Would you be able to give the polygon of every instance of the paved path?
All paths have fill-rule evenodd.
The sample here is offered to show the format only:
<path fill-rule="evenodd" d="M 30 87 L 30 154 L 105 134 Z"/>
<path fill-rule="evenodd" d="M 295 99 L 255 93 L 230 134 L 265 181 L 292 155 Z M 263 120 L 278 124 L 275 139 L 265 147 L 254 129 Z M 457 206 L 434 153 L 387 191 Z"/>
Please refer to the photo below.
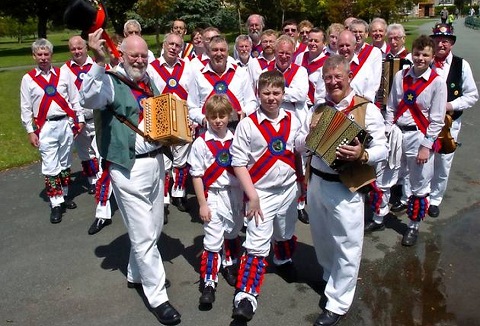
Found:
<path fill-rule="evenodd" d="M 76 172 L 74 191 L 79 208 L 65 213 L 62 223 L 55 225 L 49 224 L 49 207 L 43 192 L 43 181 L 38 163 L 27 167 L 0 172 L 0 224 L 0 278 L 1 282 L 0 311 L 0 325 L 52 326 L 59 325 L 109 325 L 122 326 L 159 324 L 146 307 L 142 295 L 135 290 L 127 289 L 125 277 L 129 243 L 119 212 L 115 211 L 114 223 L 95 236 L 87 236 L 87 229 L 92 221 L 94 212 L 93 199 L 82 186 L 83 178 Z M 407 221 L 404 215 L 389 219 L 386 231 L 366 237 L 361 272 L 354 304 L 341 325 L 480 325 L 480 312 L 477 305 L 480 288 L 478 278 L 480 271 L 478 236 L 480 232 L 479 212 L 480 190 L 478 131 L 480 124 L 478 105 L 465 114 L 461 140 L 463 145 L 457 152 L 447 196 L 441 207 L 441 215 L 437 220 L 429 219 L 422 225 L 419 243 L 413 249 L 400 246 L 401 235 Z M 171 301 L 182 314 L 182 325 L 192 326 L 201 325 L 218 326 L 231 324 L 231 309 L 233 290 L 221 279 L 213 309 L 201 312 L 198 308 L 198 263 L 202 245 L 202 226 L 194 217 L 171 208 L 170 223 L 165 226 L 161 246 L 168 277 L 173 285 L 168 291 Z M 319 312 L 318 303 L 322 289 L 318 280 L 321 274 L 316 262 L 308 227 L 298 222 L 297 232 L 299 244 L 295 259 L 299 272 L 299 282 L 287 284 L 270 267 L 259 302 L 260 306 L 250 325 L 311 325 Z M 480 82 L 480 67 L 477 56 L 480 52 L 479 31 L 464 28 L 459 21 L 455 27 L 459 38 L 454 51 L 472 63 L 476 80 Z M 429 35 L 430 25 L 421 28 Z M 77 160 L 73 170 L 79 171 L 80 167 Z"/>

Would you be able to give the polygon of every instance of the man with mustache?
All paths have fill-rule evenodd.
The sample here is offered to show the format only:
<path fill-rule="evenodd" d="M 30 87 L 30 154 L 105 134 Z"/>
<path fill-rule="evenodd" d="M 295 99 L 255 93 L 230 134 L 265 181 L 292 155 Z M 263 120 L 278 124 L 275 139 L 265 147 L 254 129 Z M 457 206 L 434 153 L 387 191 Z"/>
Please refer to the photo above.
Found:
<path fill-rule="evenodd" d="M 83 107 L 95 109 L 95 114 L 98 148 L 101 156 L 106 159 L 116 200 L 127 230 L 131 244 L 130 255 L 127 270 L 127 287 L 141 287 L 154 315 L 162 324 L 171 325 L 180 323 L 180 314 L 169 302 L 165 284 L 165 272 L 161 256 L 157 246 L 162 231 L 164 215 L 163 205 L 164 175 L 164 166 L 161 145 L 157 142 L 147 140 L 142 134 L 144 129 L 143 110 L 145 98 L 159 94 L 158 90 L 152 83 L 149 76 L 146 72 L 148 64 L 148 48 L 146 43 L 139 35 L 132 35 L 125 38 L 120 47 L 121 56 L 119 65 L 113 69 L 113 73 L 105 73 L 105 40 L 101 39 L 102 28 L 89 34 L 89 47 L 93 52 L 96 61 L 84 79 L 81 90 L 81 100 Z M 122 123 L 123 119 L 128 120 L 129 125 Z"/>
<path fill-rule="evenodd" d="M 263 30 L 265 26 L 263 16 L 257 14 L 253 14 L 248 17 L 246 22 L 246 26 L 248 30 L 248 36 L 251 38 L 252 42 L 251 56 L 255 58 L 259 56 L 262 51 L 261 37 Z"/>

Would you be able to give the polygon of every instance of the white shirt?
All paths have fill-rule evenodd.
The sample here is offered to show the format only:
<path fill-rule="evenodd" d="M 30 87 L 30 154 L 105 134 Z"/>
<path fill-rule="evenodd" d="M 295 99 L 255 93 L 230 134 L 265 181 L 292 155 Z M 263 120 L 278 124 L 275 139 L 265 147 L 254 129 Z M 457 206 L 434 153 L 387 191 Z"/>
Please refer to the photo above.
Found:
<path fill-rule="evenodd" d="M 387 159 L 388 153 L 387 140 L 385 134 L 385 128 L 383 116 L 377 106 L 371 103 L 367 104 L 365 119 L 365 130 L 372 136 L 372 140 L 367 145 L 365 150 L 368 154 L 369 158 L 367 164 L 373 165 Z M 338 172 L 329 167 L 320 157 L 313 155 L 311 165 L 316 169 L 326 173 L 337 174 Z M 338 110 L 343 110 L 347 108 L 355 95 L 355 91 L 353 89 L 346 97 L 333 107 Z"/>
<path fill-rule="evenodd" d="M 436 76 L 434 80 L 419 94 L 417 94 L 416 103 L 425 117 L 429 122 L 425 137 L 421 144 L 428 148 L 432 148 L 433 143 L 443 127 L 446 110 L 447 93 L 446 82 L 442 77 Z M 407 76 L 411 76 L 414 83 L 417 79 L 421 78 L 427 81 L 430 76 L 431 70 L 429 67 L 421 76 L 416 77 L 413 72 L 413 66 L 411 69 L 398 71 L 395 75 L 392 88 L 388 100 L 385 116 L 385 122 L 388 133 L 394 121 L 398 106 L 404 95 L 403 84 L 403 73 L 408 70 Z M 397 119 L 396 124 L 400 126 L 415 126 L 416 124 L 411 114 L 409 108 Z"/>
<path fill-rule="evenodd" d="M 162 56 L 153 62 L 148 65 L 147 69 L 147 73 L 150 77 L 151 80 L 162 95 L 167 85 L 167 81 L 163 79 L 163 78 L 152 65 L 156 61 L 158 61 L 159 65 L 165 67 L 167 71 L 171 74 L 177 65 L 184 66 L 182 74 L 178 77 L 181 77 L 176 81 L 180 86 L 184 88 L 188 95 L 188 87 L 191 82 L 192 78 L 192 72 L 190 62 L 186 61 L 182 59 L 178 58 L 177 59 L 173 66 L 171 66 L 166 62 L 164 57 Z M 173 93 L 178 97 L 179 97 L 177 93 Z M 188 98 L 180 98 L 185 100 Z"/>
<path fill-rule="evenodd" d="M 478 91 L 472 72 L 471 68 L 468 62 L 464 58 L 462 61 L 462 96 L 461 96 L 450 102 L 452 106 L 455 111 L 462 111 L 471 107 L 478 101 Z M 435 67 L 435 71 L 445 80 L 447 79 L 450 69 L 452 63 L 453 55 L 451 51 L 446 59 L 442 68 Z M 447 84 L 447 89 L 449 86 Z"/>
<path fill-rule="evenodd" d="M 268 60 L 263 56 L 263 52 L 256 58 L 252 58 L 249 60 L 248 71 L 251 79 L 253 83 L 253 88 L 256 89 L 256 83 L 258 80 L 258 76 L 263 72 L 265 68 L 263 67 L 268 67 L 269 64 L 273 61 L 275 61 L 275 57 L 272 58 L 274 59 Z"/>
<path fill-rule="evenodd" d="M 357 94 L 364 97 L 373 102 L 375 101 L 376 92 L 379 88 L 381 80 L 382 70 L 382 55 L 381 51 L 374 46 L 368 57 L 364 60 L 365 62 L 357 73 L 353 78 L 350 84 Z M 360 62 L 357 54 L 355 53 L 351 61 L 359 66 Z M 362 50 L 369 45 L 363 44 Z"/>
<path fill-rule="evenodd" d="M 187 161 L 190 166 L 190 174 L 194 177 L 203 177 L 205 172 L 215 161 L 215 158 L 205 142 L 212 140 L 219 141 L 223 144 L 227 141 L 234 139 L 233 133 L 228 129 L 225 138 L 221 138 L 209 129 L 205 133 L 205 139 L 199 137 L 193 142 Z M 239 186 L 239 182 L 235 175 L 225 171 L 212 183 L 211 188 L 222 188 L 226 186 Z"/>
<path fill-rule="evenodd" d="M 205 77 L 208 72 L 214 73 L 209 63 L 202 70 L 193 70 L 193 77 L 189 86 L 189 92 L 187 100 L 187 104 L 189 109 L 189 116 L 196 123 L 201 124 L 205 116 L 203 112 L 204 104 L 214 89 L 213 85 Z M 231 81 L 228 86 L 228 90 L 234 95 L 240 104 L 242 110 L 246 115 L 254 111 L 256 107 L 256 99 L 250 78 L 247 71 L 227 61 L 226 70 L 222 75 L 223 76 L 231 70 L 235 70 L 235 73 Z"/>
<path fill-rule="evenodd" d="M 319 103 L 320 99 L 324 99 L 326 94 L 325 87 L 324 83 L 320 83 L 317 88 L 318 79 L 322 79 L 323 64 L 313 71 L 308 71 L 307 66 L 304 66 L 307 70 L 309 82 L 310 82 L 309 87 L 309 93 L 311 85 L 313 85 L 314 97 L 313 104 L 309 97 L 307 97 L 307 105 L 311 105 Z M 307 63 L 308 66 L 313 65 L 320 60 L 323 60 L 327 56 L 325 52 L 322 51 L 317 57 Z M 302 65 L 304 57 L 309 55 L 309 51 L 305 51 L 297 56 L 295 63 L 299 65 Z"/>
<path fill-rule="evenodd" d="M 84 107 L 91 109 L 99 109 L 104 110 L 108 104 L 113 103 L 115 96 L 115 92 L 112 80 L 105 72 L 105 68 L 95 63 L 85 77 L 80 91 L 81 103 Z M 160 145 L 155 142 L 148 142 L 136 132 L 135 137 L 135 150 L 136 154 L 141 154 L 150 152 L 158 148 Z M 123 75 L 128 76 L 125 71 L 122 62 L 114 68 L 117 72 Z M 138 124 L 138 128 L 142 131 L 144 131 L 144 119 Z M 148 74 L 146 74 L 144 82 L 148 82 L 149 80 Z M 125 128 L 129 128 L 126 125 Z"/>
<path fill-rule="evenodd" d="M 40 105 L 45 94 L 44 89 L 39 86 L 37 82 L 33 80 L 31 76 L 27 73 L 22 78 L 20 89 L 21 120 L 24 127 L 28 133 L 34 132 L 35 128 L 33 119 L 38 117 Z M 68 75 L 60 70 L 59 80 L 56 91 L 63 97 L 75 112 L 79 122 L 84 122 L 83 110 L 79 103 L 79 94 L 74 82 L 67 77 Z M 66 115 L 66 112 L 58 105 L 56 101 L 52 101 L 47 113 L 47 118 Z M 35 71 L 35 76 L 42 75 L 48 82 L 55 73 L 53 66 L 46 74 L 36 66 Z"/>
<path fill-rule="evenodd" d="M 237 167 L 245 166 L 249 170 L 262 156 L 268 149 L 267 142 L 257 127 L 249 116 L 241 120 L 236 129 L 233 142 L 231 147 L 232 161 L 232 166 Z M 290 185 L 296 181 L 296 177 L 295 170 L 291 168 L 288 164 L 278 159 L 269 170 L 255 184 L 255 188 L 262 189 L 270 189 L 276 187 L 281 187 Z M 286 150 L 294 151 L 296 143 L 300 143 L 306 137 L 299 120 L 291 113 L 291 126 L 288 138 L 286 141 Z M 282 108 L 280 108 L 278 117 L 274 120 L 268 118 L 259 107 L 256 111 L 259 123 L 265 120 L 269 121 L 273 124 L 273 128 L 278 132 L 282 119 L 287 119 L 287 112 Z M 299 147 L 299 151 L 303 150 Z"/>

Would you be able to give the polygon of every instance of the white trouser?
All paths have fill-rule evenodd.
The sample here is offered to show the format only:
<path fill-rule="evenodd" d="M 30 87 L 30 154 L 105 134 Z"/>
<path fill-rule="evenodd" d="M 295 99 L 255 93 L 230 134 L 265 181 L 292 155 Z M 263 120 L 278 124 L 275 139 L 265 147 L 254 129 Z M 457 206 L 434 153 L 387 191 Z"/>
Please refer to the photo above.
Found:
<path fill-rule="evenodd" d="M 71 156 L 71 148 L 73 141 L 73 133 L 67 118 L 62 120 L 54 121 L 46 121 L 41 130 L 39 137 L 40 144 L 39 149 L 42 161 L 42 175 L 55 176 L 62 171 L 70 168 L 72 159 Z"/>
<path fill-rule="evenodd" d="M 161 255 L 157 247 L 157 243 L 161 235 L 164 217 L 163 206 L 163 196 L 164 168 L 162 155 L 158 155 L 154 158 L 145 158 L 137 159 L 131 171 L 112 163 L 110 167 L 110 173 L 113 189 L 117 202 L 120 211 L 127 229 L 131 245 L 129 261 L 127 272 L 127 281 L 137 283 L 141 282 L 146 297 L 151 307 L 155 308 L 168 300 L 165 284 L 165 273 Z"/>
<path fill-rule="evenodd" d="M 357 193 L 352 193 L 342 183 L 326 181 L 312 174 L 307 195 L 308 204 L 307 208 L 309 215 L 312 238 L 318 262 L 323 267 L 323 279 L 327 282 L 324 293 L 328 300 L 326 305 L 326 309 L 340 315 L 347 313 L 353 301 L 361 259 L 364 231 L 364 195 Z"/>
<path fill-rule="evenodd" d="M 78 156 L 81 161 L 86 161 L 95 157 L 95 151 L 92 145 L 92 141 L 95 133 L 95 129 L 94 124 L 92 119 L 91 121 L 87 122 L 81 132 L 77 136 L 74 141 L 75 147 L 77 151 Z"/>
<path fill-rule="evenodd" d="M 399 167 L 390 168 L 388 161 L 382 161 L 376 165 L 376 184 L 378 188 L 382 191 L 382 200 L 379 209 L 379 213 L 373 212 L 373 220 L 378 223 L 380 223 L 383 221 L 383 217 L 387 215 L 390 211 L 388 206 L 391 194 L 390 188 L 395 185 L 398 181 L 400 170 L 400 166 L 404 164 L 403 160 Z"/>
<path fill-rule="evenodd" d="M 403 133 L 403 139 L 402 148 L 403 152 L 402 157 L 402 165 L 404 161 L 408 170 L 409 181 L 411 192 L 414 196 L 421 197 L 428 195 L 430 192 L 430 182 L 433 176 L 434 164 L 434 154 L 431 150 L 427 163 L 421 164 L 417 164 L 417 156 L 421 141 L 426 137 L 419 131 L 408 131 Z"/>
<path fill-rule="evenodd" d="M 213 252 L 220 252 L 225 238 L 228 239 L 236 239 L 243 225 L 243 190 L 239 187 L 227 187 L 223 189 L 209 189 L 207 201 L 211 214 L 211 221 L 203 224 L 205 236 L 203 242 L 205 250 Z M 228 263 L 222 259 L 222 263 L 224 266 Z"/>
<path fill-rule="evenodd" d="M 430 204 L 433 205 L 439 206 L 441 203 L 446 190 L 451 167 L 452 165 L 454 154 L 455 152 L 448 154 L 443 154 L 435 153 L 434 169 L 434 173 L 431 182 Z M 452 126 L 450 130 L 452 137 L 458 142 L 458 137 L 461 127 L 461 118 L 452 121 Z"/>
<path fill-rule="evenodd" d="M 255 256 L 266 257 L 269 255 L 272 239 L 276 241 L 284 241 L 289 240 L 293 237 L 295 230 L 295 224 L 297 220 L 296 201 L 298 194 L 298 185 L 296 182 L 284 187 L 273 188 L 266 190 L 256 189 L 260 202 L 260 207 L 262 211 L 264 220 L 257 226 L 254 218 L 247 222 L 246 239 L 243 245 L 247 251 L 247 253 Z"/>

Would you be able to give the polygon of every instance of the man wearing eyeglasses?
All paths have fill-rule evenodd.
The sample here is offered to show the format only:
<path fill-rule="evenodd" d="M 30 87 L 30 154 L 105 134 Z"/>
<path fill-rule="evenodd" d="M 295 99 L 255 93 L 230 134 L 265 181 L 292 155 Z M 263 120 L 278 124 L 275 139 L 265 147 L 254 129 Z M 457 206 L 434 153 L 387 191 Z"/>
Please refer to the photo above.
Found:
<path fill-rule="evenodd" d="M 289 19 L 284 22 L 282 26 L 282 33 L 291 37 L 295 42 L 295 47 L 292 59 L 294 62 L 298 54 L 299 54 L 307 50 L 307 46 L 306 44 L 299 41 L 299 29 L 298 25 L 296 21 L 292 19 Z"/>
<path fill-rule="evenodd" d="M 251 56 L 255 58 L 259 56 L 262 51 L 261 37 L 263 30 L 265 26 L 263 16 L 256 14 L 252 14 L 247 18 L 246 25 L 248 32 L 248 36 L 251 38 L 252 42 Z"/>
<path fill-rule="evenodd" d="M 124 28 L 124 36 L 125 38 L 131 35 L 135 35 L 139 36 L 143 35 L 141 33 L 142 29 L 140 24 L 137 20 L 133 19 L 132 19 L 125 21 Z M 153 52 L 150 50 L 148 50 L 148 61 L 149 63 L 155 60 L 155 56 Z"/>
<path fill-rule="evenodd" d="M 180 19 L 177 19 L 173 21 L 171 29 L 171 33 L 174 33 L 178 35 L 183 39 L 183 38 L 187 33 L 187 27 L 185 21 L 184 21 Z M 194 48 L 192 43 L 187 42 L 183 42 L 183 46 L 179 54 L 179 57 L 184 59 L 189 57 L 191 54 Z"/>
<path fill-rule="evenodd" d="M 106 159 L 115 197 L 130 239 L 131 245 L 129 261 L 127 269 L 127 287 L 132 288 L 142 288 L 153 313 L 162 324 L 168 325 L 179 324 L 181 315 L 169 302 L 165 284 L 165 272 L 161 255 L 157 246 L 162 231 L 164 215 L 163 203 L 164 177 L 165 173 L 161 146 L 158 142 L 148 141 L 137 131 L 144 131 L 143 108 L 145 98 L 159 94 L 158 89 L 153 85 L 147 72 L 148 60 L 148 48 L 146 43 L 139 35 L 131 35 L 125 38 L 120 47 L 120 64 L 114 69 L 114 73 L 106 73 L 105 68 L 106 54 L 104 48 L 105 41 L 101 37 L 103 28 L 89 34 L 89 46 L 94 54 L 95 62 L 85 77 L 80 91 L 82 107 L 95 109 L 98 148 L 101 156 Z M 119 121 L 122 117 L 127 119 L 136 130 Z"/>

